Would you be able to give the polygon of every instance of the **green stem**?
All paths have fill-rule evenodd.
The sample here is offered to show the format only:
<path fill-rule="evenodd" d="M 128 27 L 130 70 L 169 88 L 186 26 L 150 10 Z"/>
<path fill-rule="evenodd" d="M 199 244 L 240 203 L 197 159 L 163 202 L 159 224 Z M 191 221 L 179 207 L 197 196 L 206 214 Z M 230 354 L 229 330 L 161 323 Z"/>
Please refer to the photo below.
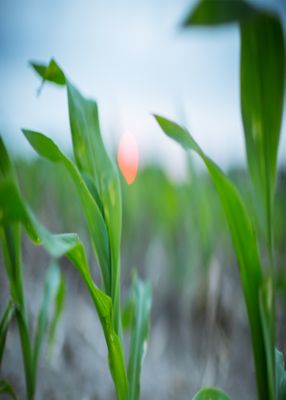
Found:
<path fill-rule="evenodd" d="M 11 295 L 17 307 L 16 312 L 16 319 L 18 327 L 24 367 L 26 386 L 26 392 L 27 400 L 33 400 L 35 395 L 35 388 L 36 384 L 35 379 L 35 372 L 33 366 L 32 347 L 29 334 L 29 328 L 24 289 L 22 271 L 21 242 L 20 228 L 19 224 L 13 224 L 15 225 L 4 227 L 4 237 L 3 250 L 6 269 L 9 280 Z"/>

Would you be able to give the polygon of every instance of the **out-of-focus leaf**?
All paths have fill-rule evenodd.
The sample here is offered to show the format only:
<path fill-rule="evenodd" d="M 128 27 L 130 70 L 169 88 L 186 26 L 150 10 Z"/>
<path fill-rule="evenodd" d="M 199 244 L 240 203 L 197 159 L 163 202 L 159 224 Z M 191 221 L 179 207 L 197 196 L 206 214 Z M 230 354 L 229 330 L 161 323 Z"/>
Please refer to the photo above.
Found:
<path fill-rule="evenodd" d="M 260 313 L 261 317 L 264 339 L 266 355 L 268 377 L 269 393 L 269 399 L 275 400 L 275 313 L 273 312 L 274 308 L 274 291 L 273 280 L 272 276 L 268 276 L 270 277 L 265 278 L 260 289 L 259 296 Z"/>
<path fill-rule="evenodd" d="M 9 282 L 11 298 L 15 305 L 14 311 L 18 326 L 20 338 L 25 375 L 27 400 L 33 399 L 35 391 L 35 381 L 33 372 L 32 353 L 32 348 L 30 340 L 28 326 L 28 316 L 26 308 L 25 296 L 23 288 L 22 268 L 21 259 L 21 243 L 20 226 L 18 218 L 22 219 L 27 230 L 32 237 L 37 241 L 37 235 L 26 216 L 25 211 L 20 205 L 15 207 L 13 199 L 19 199 L 18 187 L 14 169 L 3 141 L 0 137 L 0 232 L 5 266 Z"/>
<path fill-rule="evenodd" d="M 10 322 L 13 317 L 15 309 L 14 303 L 10 300 L 7 305 L 5 309 L 1 318 L 0 325 L 0 363 L 1 365 L 6 339 L 7 333 Z"/>
<path fill-rule="evenodd" d="M 64 255 L 69 259 L 81 275 L 87 286 L 97 311 L 104 333 L 108 349 L 109 365 L 114 382 L 118 400 L 124 400 L 128 399 L 128 385 L 123 355 L 122 348 L 118 337 L 114 329 L 112 321 L 112 315 L 113 311 L 111 298 L 99 289 L 93 281 L 87 261 L 83 245 L 76 234 L 59 234 L 53 235 L 42 226 L 36 219 L 24 203 L 18 194 L 15 187 L 13 191 L 14 182 L 0 182 L 0 198 L 7 196 L 8 191 L 17 195 L 10 197 L 9 217 L 16 221 L 17 219 L 26 226 L 27 219 L 29 219 L 29 226 L 33 227 L 33 232 L 36 232 L 37 243 L 42 244 L 48 253 L 53 257 L 58 258 Z M 0 202 L 0 214 L 6 218 L 5 213 L 8 207 L 3 208 Z M 35 240 L 34 235 L 31 235 L 31 229 L 27 230 L 32 240 Z M 19 216 L 18 209 L 23 210 Z M 13 210 L 17 214 L 13 216 Z"/>
<path fill-rule="evenodd" d="M 264 13 L 259 13 L 254 20 L 242 22 L 240 26 L 241 36 L 241 63 L 240 67 L 241 85 L 241 106 L 243 121 L 247 156 L 249 170 L 256 193 L 255 203 L 261 206 L 263 211 L 262 216 L 264 232 L 267 234 L 270 253 L 272 249 L 272 207 L 276 178 L 277 155 L 279 143 L 283 108 L 285 63 L 285 47 L 282 27 L 278 17 Z"/>
<path fill-rule="evenodd" d="M 276 371 L 276 395 L 275 399 L 278 400 L 285 400 L 286 398 L 286 373 L 284 364 L 284 360 L 283 353 L 279 352 L 276 348 L 275 350 L 276 368 L 275 373 Z"/>
<path fill-rule="evenodd" d="M 0 135 L 0 179 L 10 179 L 14 181 L 15 181 L 15 176 L 14 169 L 10 160 L 9 155 L 3 141 L 2 137 Z"/>
<path fill-rule="evenodd" d="M 134 301 L 133 296 L 129 295 L 125 303 L 121 313 L 122 323 L 122 327 L 124 331 L 132 327 L 131 326 L 133 320 L 134 310 Z"/>
<path fill-rule="evenodd" d="M 50 355 L 51 351 L 55 338 L 56 331 L 59 320 L 63 310 L 65 294 L 65 283 L 62 275 L 60 271 L 60 280 L 57 292 L 55 298 L 55 302 L 53 314 L 50 324 L 50 326 L 48 336 L 48 344 L 49 348 L 48 351 Z"/>
<path fill-rule="evenodd" d="M 133 320 L 131 333 L 130 351 L 128 369 L 128 375 L 130 396 L 130 400 L 138 400 L 140 397 L 140 379 L 142 363 L 147 346 L 147 341 L 149 326 L 151 303 L 151 287 L 149 283 L 143 283 L 135 274 L 133 281 L 133 291 L 134 307 Z"/>
<path fill-rule="evenodd" d="M 49 312 L 49 308 L 50 304 L 54 301 L 58 290 L 60 286 L 60 273 L 59 268 L 55 261 L 52 262 L 47 271 L 44 286 L 42 303 L 41 304 L 37 319 L 37 324 L 34 344 L 33 357 L 34 370 L 36 374 L 38 361 L 46 334 L 47 334 Z"/>
<path fill-rule="evenodd" d="M 0 380 L 0 393 L 6 394 L 8 395 L 15 400 L 17 400 L 17 397 L 15 392 L 11 384 L 5 380 Z"/>
<path fill-rule="evenodd" d="M 66 84 L 66 80 L 65 76 L 63 72 L 54 59 L 51 59 L 50 63 L 48 65 L 36 63 L 37 62 L 30 62 L 30 64 L 37 73 L 42 77 L 43 81 L 47 81 L 52 82 L 59 85 L 64 85 Z"/>
<path fill-rule="evenodd" d="M 155 116 L 158 123 L 165 133 L 184 147 L 184 148 L 193 150 L 201 157 L 205 164 L 219 194 L 226 216 L 239 266 L 241 281 L 248 314 L 256 372 L 257 387 L 260 399 L 269 399 L 268 395 L 269 391 L 267 381 L 266 351 L 264 343 L 264 334 L 260 314 L 259 293 L 262 282 L 262 269 L 258 252 L 256 236 L 252 223 L 239 194 L 236 189 L 230 181 L 212 160 L 208 158 L 186 129 L 169 120 L 159 116 Z"/>
<path fill-rule="evenodd" d="M 215 388 L 201 388 L 193 398 L 192 400 L 230 400 L 230 399 L 224 392 L 219 389 Z"/>
<path fill-rule="evenodd" d="M 249 20 L 256 14 L 256 10 L 252 6 L 246 2 L 242 0 L 234 1 L 210 0 L 201 0 L 195 7 L 187 16 L 184 21 L 182 25 L 186 27 L 192 25 L 214 25 L 239 21 Z"/>
<path fill-rule="evenodd" d="M 0 225 L 6 226 L 11 223 L 18 222 L 20 219 L 34 241 L 38 241 L 37 233 L 34 229 L 34 227 L 31 223 L 30 219 L 25 207 L 22 202 L 17 188 L 15 184 L 9 180 L 2 180 L 0 188 Z"/>
<path fill-rule="evenodd" d="M 79 195 L 85 214 L 86 219 L 92 240 L 93 245 L 100 265 L 104 287 L 107 292 L 110 287 L 110 265 L 109 242 L 106 224 L 95 200 L 89 191 L 85 183 L 78 170 L 72 161 L 62 153 L 52 140 L 40 133 L 24 130 L 24 134 L 36 152 L 43 157 L 47 158 L 52 161 L 63 163 L 65 167 L 71 176 L 78 191 Z"/>

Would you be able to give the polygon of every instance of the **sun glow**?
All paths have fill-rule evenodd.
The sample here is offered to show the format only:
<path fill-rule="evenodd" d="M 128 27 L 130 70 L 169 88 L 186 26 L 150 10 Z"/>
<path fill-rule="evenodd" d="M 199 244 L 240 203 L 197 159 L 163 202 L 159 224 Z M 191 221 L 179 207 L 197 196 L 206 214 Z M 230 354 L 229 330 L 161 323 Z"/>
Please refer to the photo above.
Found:
<path fill-rule="evenodd" d="M 117 159 L 119 167 L 126 181 L 129 185 L 134 181 L 137 175 L 139 159 L 139 152 L 137 142 L 135 136 L 128 132 L 123 134 L 119 143 Z"/>

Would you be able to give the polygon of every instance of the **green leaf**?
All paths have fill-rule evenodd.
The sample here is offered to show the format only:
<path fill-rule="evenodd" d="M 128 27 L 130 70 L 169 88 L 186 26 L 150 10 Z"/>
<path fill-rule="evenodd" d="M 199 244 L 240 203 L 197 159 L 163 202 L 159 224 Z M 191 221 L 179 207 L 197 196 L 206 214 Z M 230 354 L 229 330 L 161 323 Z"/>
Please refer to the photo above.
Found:
<path fill-rule="evenodd" d="M 59 234 L 53 235 L 41 225 L 21 199 L 13 182 L 0 182 L 0 199 L 5 197 L 10 193 L 16 194 L 9 199 L 10 206 L 2 208 L 0 202 L 0 214 L 4 216 L 4 220 L 6 220 L 5 212 L 9 211 L 9 215 L 12 220 L 22 222 L 26 229 L 28 219 L 28 226 L 32 226 L 32 229 L 28 229 L 27 232 L 32 240 L 35 240 L 35 236 L 31 232 L 36 232 L 37 243 L 42 244 L 48 253 L 53 257 L 58 258 L 64 255 L 69 259 L 81 275 L 89 291 L 97 311 L 104 333 L 108 349 L 109 365 L 114 382 L 118 400 L 124 400 L 128 399 L 128 385 L 122 349 L 120 341 L 113 327 L 113 310 L 111 298 L 99 289 L 93 281 L 87 261 L 83 245 L 76 234 Z M 17 210 L 22 210 L 21 215 Z M 13 217 L 13 211 L 15 211 L 15 215 Z"/>
<path fill-rule="evenodd" d="M 122 324 L 123 331 L 126 331 L 130 329 L 132 324 L 134 313 L 134 301 L 133 296 L 129 293 L 122 310 L 121 312 Z"/>
<path fill-rule="evenodd" d="M 195 7 L 187 16 L 183 22 L 183 26 L 187 27 L 191 25 L 215 25 L 219 24 L 235 22 L 240 21 L 249 20 L 256 14 L 256 10 L 251 5 L 246 2 L 242 0 L 234 1 L 210 0 L 201 0 Z"/>
<path fill-rule="evenodd" d="M 30 218 L 24 205 L 21 200 L 21 198 L 15 183 L 8 180 L 2 180 L 0 188 L 0 225 L 7 227 L 9 224 L 18 222 L 20 219 L 23 224 L 31 237 L 32 237 L 34 241 L 38 241 L 37 233 L 34 229 L 34 227 L 31 223 Z M 10 249 L 13 245 L 13 243 L 10 243 Z M 10 276 L 14 273 L 10 270 Z M 15 241 L 15 237 L 13 240 Z"/>
<path fill-rule="evenodd" d="M 105 148 L 101 135 L 99 123 L 97 103 L 90 99 L 85 98 L 70 81 L 66 79 L 69 113 L 69 117 L 72 136 L 74 154 L 77 166 L 84 179 L 88 176 L 87 186 L 92 189 L 92 193 L 105 221 L 109 237 L 110 253 L 109 277 L 104 276 L 104 287 L 107 294 L 111 296 L 114 308 L 114 322 L 116 331 L 120 333 L 121 327 L 120 304 L 120 252 L 121 230 L 122 217 L 121 192 L 118 170 L 110 159 Z M 43 68 L 49 68 L 42 65 L 37 71 L 43 78 Z M 57 83 L 55 79 L 50 79 L 55 83 Z"/>
<path fill-rule="evenodd" d="M 122 217 L 121 212 L 121 192 L 118 172 L 114 165 L 111 161 L 106 151 L 101 135 L 99 123 L 97 102 L 86 98 L 68 81 L 67 86 L 70 125 L 71 127 L 74 154 L 77 166 L 82 174 L 87 174 L 92 178 L 103 208 L 103 214 L 106 224 L 110 241 L 111 258 L 109 290 L 107 292 L 111 297 L 113 301 L 115 312 L 115 327 L 118 332 L 120 317 L 119 291 L 120 269 L 119 263 L 121 231 L 121 221 Z"/>
<path fill-rule="evenodd" d="M 21 239 L 20 226 L 18 220 L 15 216 L 16 214 L 19 218 L 23 218 L 23 222 L 31 235 L 37 240 L 36 234 L 27 218 L 23 209 L 20 204 L 19 208 L 14 204 L 13 199 L 19 197 L 15 172 L 8 153 L 1 137 L 0 138 L 0 182 L 1 186 L 0 193 L 0 235 L 2 246 L 5 266 L 8 277 L 10 289 L 10 294 L 15 306 L 14 312 L 18 327 L 20 337 L 26 384 L 26 392 L 28 400 L 33 398 L 35 391 L 35 382 L 33 373 L 32 356 L 32 349 L 29 334 L 29 324 L 23 285 L 21 254 Z"/>
<path fill-rule="evenodd" d="M 24 134 L 36 152 L 43 157 L 53 161 L 62 163 L 71 176 L 78 191 L 83 208 L 95 251 L 100 265 L 104 288 L 106 292 L 110 291 L 110 265 L 109 242 L 106 225 L 98 205 L 88 189 L 78 170 L 72 161 L 62 153 L 52 140 L 42 134 L 33 131 L 23 130 Z"/>
<path fill-rule="evenodd" d="M 30 62 L 30 64 L 35 71 L 42 77 L 43 81 L 49 81 L 59 85 L 64 85 L 66 84 L 66 80 L 65 76 L 63 72 L 54 59 L 51 59 L 50 63 L 48 65 L 36 63 L 37 62 Z"/>
<path fill-rule="evenodd" d="M 284 360 L 283 353 L 279 352 L 276 348 L 275 352 L 276 364 L 276 400 L 285 400 L 286 396 L 286 373 L 284 364 Z"/>
<path fill-rule="evenodd" d="M 16 180 L 15 175 L 14 169 L 10 160 L 9 155 L 3 141 L 2 137 L 0 135 L 0 179 L 10 179 L 14 181 Z"/>
<path fill-rule="evenodd" d="M 60 280 L 57 292 L 55 298 L 55 302 L 53 314 L 50 325 L 48 336 L 48 353 L 50 356 L 52 348 L 55 339 L 56 331 L 60 317 L 62 313 L 64 304 L 65 294 L 65 283 L 61 271 L 60 273 Z"/>
<path fill-rule="evenodd" d="M 276 178 L 277 158 L 283 109 L 285 62 L 285 47 L 281 23 L 277 17 L 269 14 L 259 13 L 254 20 L 242 22 L 240 26 L 241 38 L 241 62 L 240 66 L 241 84 L 241 107 L 243 120 L 248 166 L 250 174 L 256 193 L 255 204 L 260 205 L 263 211 L 262 216 L 264 230 L 268 239 L 269 252 L 272 253 L 272 216 L 273 200 Z"/>
<path fill-rule="evenodd" d="M 17 397 L 15 392 L 11 384 L 5 380 L 0 380 L 0 393 L 6 394 L 8 395 L 15 400 L 17 400 Z"/>
<path fill-rule="evenodd" d="M 34 343 L 33 357 L 34 370 L 36 374 L 37 369 L 38 361 L 41 351 L 43 345 L 44 339 L 47 333 L 49 314 L 48 316 L 50 304 L 54 301 L 60 286 L 60 273 L 59 268 L 55 261 L 52 262 L 47 271 L 45 280 L 44 284 L 43 297 L 37 319 L 37 324 Z"/>
<path fill-rule="evenodd" d="M 10 300 L 6 306 L 0 321 L 0 365 L 1 365 L 6 339 L 7 334 L 9 326 L 10 323 L 14 315 L 15 310 L 15 306 L 13 302 L 13 301 Z"/>
<path fill-rule="evenodd" d="M 259 296 L 260 313 L 261 317 L 266 353 L 267 369 L 268 375 L 269 395 L 269 399 L 275 399 L 275 323 L 274 300 L 274 291 L 273 278 L 270 274 L 270 276 L 265 278 L 260 289 Z"/>
<path fill-rule="evenodd" d="M 260 307 L 259 294 L 262 281 L 262 269 L 258 252 L 256 236 L 252 223 L 239 194 L 236 189 L 230 181 L 212 160 L 207 157 L 186 129 L 169 120 L 159 116 L 155 116 L 156 120 L 167 135 L 182 145 L 184 148 L 193 150 L 201 157 L 206 166 L 218 192 L 222 203 L 227 220 L 239 266 L 241 280 L 249 321 L 256 372 L 257 387 L 260 399 L 268 399 L 267 369 L 266 364 L 266 351 L 264 343 L 264 336 L 262 324 L 260 316 Z"/>
<path fill-rule="evenodd" d="M 128 373 L 130 396 L 130 400 L 138 400 L 140 397 L 140 378 L 143 359 L 146 351 L 148 334 L 151 305 L 151 284 L 142 282 L 135 273 L 133 281 L 133 295 L 134 307 L 133 320 L 131 332 L 130 352 L 129 356 Z"/>
<path fill-rule="evenodd" d="M 193 398 L 192 400 L 230 400 L 230 399 L 224 392 L 219 389 L 215 388 L 201 388 Z"/>

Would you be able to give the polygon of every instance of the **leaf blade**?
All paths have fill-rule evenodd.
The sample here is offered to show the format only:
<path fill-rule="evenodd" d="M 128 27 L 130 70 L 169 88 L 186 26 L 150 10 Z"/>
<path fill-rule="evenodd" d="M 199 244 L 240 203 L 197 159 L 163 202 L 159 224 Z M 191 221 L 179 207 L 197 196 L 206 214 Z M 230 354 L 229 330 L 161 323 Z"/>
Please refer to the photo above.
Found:
<path fill-rule="evenodd" d="M 133 299 L 134 305 L 133 320 L 131 332 L 130 347 L 129 352 L 128 375 L 130 395 L 130 400 L 138 400 L 140 397 L 140 381 L 141 369 L 146 348 L 146 344 L 148 336 L 151 305 L 151 285 L 142 281 L 135 275 L 133 279 Z"/>
<path fill-rule="evenodd" d="M 118 399 L 123 400 L 128 399 L 128 384 L 122 348 L 120 341 L 113 327 L 113 311 L 111 298 L 108 296 L 96 286 L 91 276 L 85 253 L 84 247 L 77 234 L 59 234 L 53 235 L 39 223 L 20 197 L 16 188 L 13 182 L 0 182 L 0 199 L 9 192 L 16 195 L 10 198 L 10 205 L 9 214 L 13 221 L 17 221 L 23 223 L 24 227 L 30 226 L 34 229 L 28 229 L 27 232 L 32 240 L 35 241 L 34 231 L 36 234 L 37 244 L 42 244 L 48 253 L 53 257 L 58 258 L 65 255 L 79 272 L 87 286 L 97 311 L 104 333 L 108 349 L 108 354 L 110 370 L 113 378 Z M 0 214 L 4 216 L 4 220 L 6 220 L 5 213 L 5 209 L 7 212 L 7 207 L 3 208 L 0 201 Z M 16 209 L 22 209 L 20 216 Z M 13 210 L 15 210 L 15 214 L 13 218 Z"/>
<path fill-rule="evenodd" d="M 6 306 L 0 321 L 0 366 L 1 364 L 4 350 L 6 339 L 7 334 L 9 326 L 10 323 L 13 317 L 15 311 L 15 307 L 13 302 L 10 300 Z"/>
<path fill-rule="evenodd" d="M 279 19 L 275 15 L 259 12 L 255 19 L 240 24 L 241 49 L 240 71 L 241 81 L 241 108 L 249 173 L 251 177 L 255 193 L 255 198 L 262 210 L 262 215 L 258 215 L 263 222 L 263 228 L 267 238 L 269 253 L 272 253 L 272 221 L 274 189 L 276 180 L 277 158 L 283 109 L 285 70 L 285 49 L 283 33 Z"/>
<path fill-rule="evenodd" d="M 89 191 L 82 177 L 74 164 L 69 158 L 64 155 L 51 139 L 40 133 L 35 131 L 23 130 L 24 134 L 31 145 L 38 154 L 52 161 L 62 163 L 72 178 L 78 191 L 81 202 L 83 206 L 87 223 L 92 239 L 92 243 L 100 265 L 104 288 L 108 293 L 110 286 L 109 287 L 110 278 L 110 266 L 109 243 L 108 235 L 106 225 L 98 205 Z"/>
<path fill-rule="evenodd" d="M 206 166 L 218 192 L 225 213 L 239 265 L 241 281 L 246 305 L 250 329 L 256 372 L 257 388 L 261 399 L 266 399 L 268 395 L 268 391 L 266 359 L 266 352 L 264 344 L 264 334 L 260 315 L 259 294 L 262 283 L 262 268 L 259 257 L 256 238 L 254 228 L 238 192 L 234 186 L 212 160 L 207 157 L 186 129 L 173 122 L 166 119 L 160 116 L 155 115 L 156 120 L 166 135 L 172 138 L 180 144 L 186 149 L 190 149 L 196 152 L 202 159 Z"/>
<path fill-rule="evenodd" d="M 246 20 L 252 18 L 256 11 L 253 7 L 243 0 L 239 1 L 232 1 L 210 0 L 202 0 L 188 14 L 183 23 L 183 27 L 188 27 L 192 25 L 202 25 L 209 26 L 228 23 L 236 22 Z"/>

